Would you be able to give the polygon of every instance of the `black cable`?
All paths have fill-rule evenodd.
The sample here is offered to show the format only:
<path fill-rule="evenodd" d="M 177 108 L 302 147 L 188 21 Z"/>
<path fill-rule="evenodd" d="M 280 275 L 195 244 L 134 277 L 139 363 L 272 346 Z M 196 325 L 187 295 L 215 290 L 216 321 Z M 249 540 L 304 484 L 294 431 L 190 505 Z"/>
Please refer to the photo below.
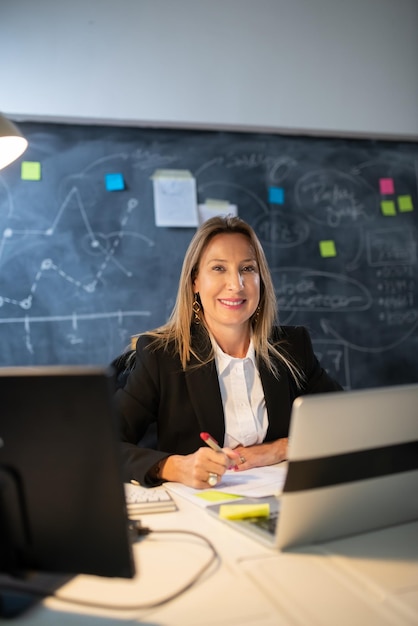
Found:
<path fill-rule="evenodd" d="M 112 605 L 94 602 L 87 600 L 78 600 L 70 598 L 66 598 L 53 591 L 49 591 L 35 585 L 9 582 L 7 581 L 0 581 L 0 591 L 11 591 L 22 594 L 27 594 L 36 597 L 44 598 L 51 597 L 63 602 L 93 608 L 97 608 L 120 611 L 128 611 L 149 610 L 163 605 L 178 597 L 195 585 L 216 560 L 220 560 L 220 557 L 215 547 L 211 541 L 202 535 L 193 531 L 179 530 L 160 530 L 156 531 L 142 527 L 138 527 L 138 536 L 144 536 L 150 534 L 183 534 L 196 537 L 204 542 L 210 549 L 211 555 L 207 562 L 202 566 L 190 580 L 176 591 L 162 599 L 151 603 L 126 605 Z"/>

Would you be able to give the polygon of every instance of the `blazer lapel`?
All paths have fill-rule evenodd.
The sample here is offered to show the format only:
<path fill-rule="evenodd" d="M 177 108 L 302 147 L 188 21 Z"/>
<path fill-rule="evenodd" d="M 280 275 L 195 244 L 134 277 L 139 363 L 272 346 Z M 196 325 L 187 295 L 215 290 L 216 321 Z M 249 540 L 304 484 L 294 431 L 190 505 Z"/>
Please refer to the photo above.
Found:
<path fill-rule="evenodd" d="M 225 433 L 224 415 L 222 402 L 216 367 L 214 360 L 205 365 L 199 365 L 199 360 L 192 355 L 190 363 L 190 367 L 187 369 L 185 377 L 190 399 L 197 418 L 200 430 L 204 432 L 209 432 L 219 443 L 222 447 Z M 209 338 L 203 335 L 203 333 L 200 329 L 196 329 L 194 333 L 193 342 L 193 347 L 197 354 L 204 360 L 208 355 L 211 347 Z"/>
<path fill-rule="evenodd" d="M 284 369 L 281 369 L 279 381 L 277 380 L 264 364 L 260 364 L 260 376 L 263 387 L 269 421 L 269 424 L 266 436 L 266 441 L 272 441 L 282 437 L 286 437 L 288 433 L 292 400 L 289 393 L 289 385 L 288 376 Z"/>

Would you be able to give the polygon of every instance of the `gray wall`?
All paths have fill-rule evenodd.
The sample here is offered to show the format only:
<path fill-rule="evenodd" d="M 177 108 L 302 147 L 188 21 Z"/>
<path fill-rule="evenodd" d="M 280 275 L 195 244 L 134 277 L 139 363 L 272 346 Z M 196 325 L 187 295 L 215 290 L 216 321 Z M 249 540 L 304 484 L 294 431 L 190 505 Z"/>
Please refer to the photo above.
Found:
<path fill-rule="evenodd" d="M 118 124 L 243 128 L 321 133 L 418 138 L 418 0 L 38 0 L 0 0 L 0 110 L 16 119 L 100 122 Z"/>

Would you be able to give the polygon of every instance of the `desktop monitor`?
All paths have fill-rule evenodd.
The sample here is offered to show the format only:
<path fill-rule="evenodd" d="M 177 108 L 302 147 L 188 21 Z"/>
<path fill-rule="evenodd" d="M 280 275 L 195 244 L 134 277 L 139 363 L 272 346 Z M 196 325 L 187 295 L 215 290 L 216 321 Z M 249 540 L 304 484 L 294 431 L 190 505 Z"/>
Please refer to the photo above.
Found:
<path fill-rule="evenodd" d="M 63 574 L 90 574 L 102 576 L 131 578 L 135 574 L 131 537 L 127 515 L 113 404 L 114 382 L 113 372 L 106 368 L 73 366 L 0 367 L 0 396 L 2 405 L 0 421 L 0 575 L 16 576 L 21 580 L 27 572 L 55 572 Z M 0 585 L 0 615 L 4 610 L 4 596 Z"/>

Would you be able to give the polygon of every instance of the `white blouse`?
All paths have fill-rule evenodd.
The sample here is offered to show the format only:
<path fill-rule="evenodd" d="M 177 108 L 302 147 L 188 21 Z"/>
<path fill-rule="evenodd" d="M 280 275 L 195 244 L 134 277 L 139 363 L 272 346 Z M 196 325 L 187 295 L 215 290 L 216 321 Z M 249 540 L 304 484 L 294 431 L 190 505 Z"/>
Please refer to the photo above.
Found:
<path fill-rule="evenodd" d="M 238 445 L 248 446 L 263 442 L 268 426 L 268 418 L 263 389 L 256 362 L 253 341 L 251 340 L 246 356 L 241 358 L 232 357 L 223 352 L 215 340 L 211 337 L 215 355 L 215 359 L 224 411 L 225 419 L 225 439 L 222 445 L 234 448 Z"/>

